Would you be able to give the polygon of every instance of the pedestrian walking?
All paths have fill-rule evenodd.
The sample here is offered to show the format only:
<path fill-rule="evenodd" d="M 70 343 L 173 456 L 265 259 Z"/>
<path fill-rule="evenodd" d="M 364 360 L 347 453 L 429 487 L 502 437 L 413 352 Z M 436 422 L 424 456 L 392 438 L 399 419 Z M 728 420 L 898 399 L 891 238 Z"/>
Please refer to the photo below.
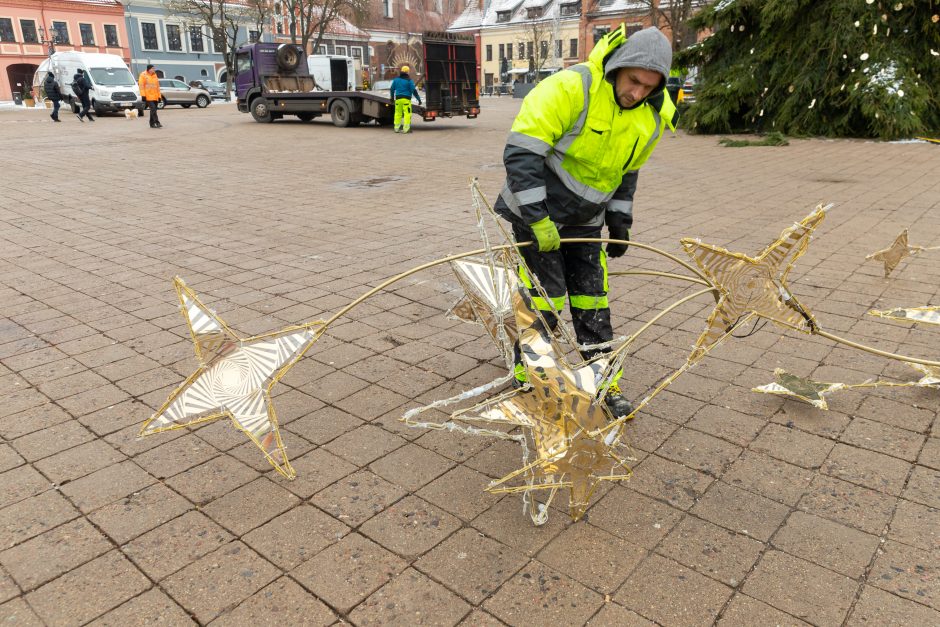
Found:
<path fill-rule="evenodd" d="M 162 128 L 158 115 L 158 107 L 157 106 L 161 99 L 159 80 L 153 64 L 148 64 L 145 71 L 140 74 L 139 79 L 139 87 L 141 96 L 149 110 L 149 123 L 151 128 Z"/>
<path fill-rule="evenodd" d="M 55 79 L 54 75 L 51 71 L 46 74 L 43 84 L 43 89 L 47 98 L 53 103 L 53 110 L 49 117 L 55 122 L 61 122 L 58 115 L 62 98 L 61 90 L 58 83 Z"/>
<path fill-rule="evenodd" d="M 418 99 L 418 105 L 422 104 L 421 97 L 409 75 L 410 67 L 402 66 L 399 76 L 393 80 L 390 87 L 391 99 L 395 103 L 394 124 L 395 133 L 410 133 L 412 116 L 412 96 Z"/>
<path fill-rule="evenodd" d="M 511 223 L 516 241 L 537 243 L 519 250 L 529 269 L 539 280 L 549 300 L 532 290 L 533 304 L 544 313 L 552 333 L 559 322 L 553 312 L 563 310 L 567 295 L 578 343 L 589 346 L 609 342 L 613 337 L 608 298 L 607 258 L 621 257 L 627 251 L 627 244 L 608 244 L 605 252 L 599 243 L 560 244 L 560 238 L 599 238 L 606 223 L 611 239 L 628 240 L 633 221 L 633 201 L 639 170 L 650 156 L 666 128 L 675 129 L 676 108 L 664 90 L 673 55 L 669 40 L 656 28 L 647 28 L 627 37 L 624 24 L 599 40 L 586 62 L 569 67 L 543 80 L 527 95 L 514 122 L 504 150 L 507 181 L 494 208 Z M 615 418 L 633 413 L 633 405 L 623 396 L 618 383 L 623 371 L 616 373 L 604 399 Z M 520 386 L 528 380 L 517 345 L 515 376 Z M 582 357 L 589 358 L 611 349 L 582 349 Z M 532 283 L 520 268 L 520 280 L 531 289 Z"/>
<path fill-rule="evenodd" d="M 96 121 L 91 111 L 90 96 L 90 92 L 92 85 L 90 79 L 83 69 L 79 68 L 73 77 L 73 81 L 71 86 L 74 94 L 79 98 L 81 105 L 81 109 L 76 115 L 81 122 L 86 116 L 90 122 Z"/>

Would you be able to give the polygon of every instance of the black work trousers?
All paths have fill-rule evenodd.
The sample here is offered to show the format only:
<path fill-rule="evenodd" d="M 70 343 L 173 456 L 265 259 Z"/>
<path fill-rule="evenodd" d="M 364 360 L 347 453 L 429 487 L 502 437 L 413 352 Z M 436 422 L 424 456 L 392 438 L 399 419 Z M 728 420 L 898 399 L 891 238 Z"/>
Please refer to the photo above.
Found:
<path fill-rule="evenodd" d="M 610 341 L 613 336 L 607 293 L 608 286 L 606 256 L 600 243 L 562 243 L 559 250 L 539 253 L 537 243 L 519 250 L 529 269 L 538 279 L 546 294 L 560 313 L 564 308 L 566 294 L 569 301 L 573 324 L 578 342 L 583 345 L 592 345 Z M 559 228 L 560 238 L 601 238 L 602 227 L 563 226 Z M 552 330 L 557 327 L 558 321 L 548 302 L 541 298 L 535 289 L 529 289 L 535 306 L 541 310 Z M 517 242 L 537 241 L 533 232 L 526 226 L 513 223 L 513 233 Z M 584 358 L 588 359 L 610 349 L 581 351 Z M 531 280 L 520 270 L 520 277 L 527 286 L 532 286 Z"/>
<path fill-rule="evenodd" d="M 157 108 L 158 101 L 148 100 L 147 102 L 147 106 L 149 110 L 149 123 L 150 127 L 160 126 L 160 122 L 158 116 L 158 106 Z"/>

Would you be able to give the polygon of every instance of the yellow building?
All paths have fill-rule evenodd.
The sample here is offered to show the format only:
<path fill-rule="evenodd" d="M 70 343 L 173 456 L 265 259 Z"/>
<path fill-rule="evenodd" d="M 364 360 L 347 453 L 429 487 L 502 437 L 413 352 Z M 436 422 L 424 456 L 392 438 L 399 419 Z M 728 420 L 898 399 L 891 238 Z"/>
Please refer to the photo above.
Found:
<path fill-rule="evenodd" d="M 579 62 L 579 23 L 581 11 L 581 0 L 492 0 L 483 16 L 480 32 L 480 57 L 482 88 L 485 94 L 499 90 L 507 92 L 507 86 L 517 82 L 534 82 L 558 70 Z"/>

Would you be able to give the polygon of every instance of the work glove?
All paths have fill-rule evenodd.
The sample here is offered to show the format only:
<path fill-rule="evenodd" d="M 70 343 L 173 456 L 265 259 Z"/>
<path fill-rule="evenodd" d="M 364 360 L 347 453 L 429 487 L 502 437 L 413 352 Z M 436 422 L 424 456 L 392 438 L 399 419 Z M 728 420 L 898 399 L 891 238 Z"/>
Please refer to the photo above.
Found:
<path fill-rule="evenodd" d="M 632 223 L 632 218 L 623 214 L 607 211 L 606 220 L 610 239 L 630 240 L 630 227 Z M 625 244 L 620 244 L 608 243 L 606 247 L 607 256 L 611 258 L 615 258 L 623 256 L 629 247 Z"/>
<path fill-rule="evenodd" d="M 538 242 L 538 248 L 539 252 L 546 252 L 558 250 L 560 246 L 560 236 L 556 227 L 549 217 L 546 217 L 529 225 L 529 227 L 533 232 Z"/>

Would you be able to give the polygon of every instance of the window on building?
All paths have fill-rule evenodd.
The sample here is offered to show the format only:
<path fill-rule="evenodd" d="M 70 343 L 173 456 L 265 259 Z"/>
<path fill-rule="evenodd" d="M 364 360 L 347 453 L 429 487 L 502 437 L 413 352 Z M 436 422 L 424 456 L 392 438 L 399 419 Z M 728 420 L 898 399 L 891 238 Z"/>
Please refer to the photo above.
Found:
<path fill-rule="evenodd" d="M 335 48 L 335 54 L 343 56 L 347 56 L 347 46 L 345 45 L 336 45 Z"/>
<path fill-rule="evenodd" d="M 202 77 L 208 77 L 208 73 L 207 69 L 204 68 L 200 70 L 200 73 Z"/>
<path fill-rule="evenodd" d="M 532 41 L 528 41 L 526 44 L 526 54 L 528 58 L 533 58 L 534 55 L 533 52 L 534 45 Z"/>
<path fill-rule="evenodd" d="M 106 24 L 104 27 L 105 38 L 106 42 L 106 46 L 111 47 L 119 47 L 120 45 L 118 34 L 117 26 L 115 25 Z"/>
<path fill-rule="evenodd" d="M 610 32 L 610 26 L 595 26 L 593 30 L 593 40 L 595 44 L 605 35 Z"/>
<path fill-rule="evenodd" d="M 383 9 L 383 13 L 384 17 L 389 18 L 394 17 L 393 12 L 393 6 L 394 0 L 382 0 Z"/>
<path fill-rule="evenodd" d="M 20 25 L 24 43 L 38 43 L 39 41 L 37 34 L 36 22 L 33 20 L 20 19 Z"/>
<path fill-rule="evenodd" d="M 560 59 L 563 55 L 563 44 L 562 40 L 555 40 L 555 57 Z"/>
<path fill-rule="evenodd" d="M 625 34 L 628 37 L 638 32 L 643 29 L 643 23 L 633 23 L 635 24 L 630 24 L 626 26 Z"/>
<path fill-rule="evenodd" d="M 520 60 L 524 60 L 525 58 L 525 46 L 523 42 L 520 42 L 518 46 L 518 59 Z"/>
<path fill-rule="evenodd" d="M 510 21 L 511 17 L 511 11 L 497 11 L 497 23 L 505 23 Z"/>
<path fill-rule="evenodd" d="M 489 45 L 486 45 L 486 61 L 492 61 L 493 59 L 493 48 L 491 44 L 487 44 Z"/>
<path fill-rule="evenodd" d="M 260 32 L 256 30 L 249 30 L 249 43 L 255 43 L 260 41 Z"/>
<path fill-rule="evenodd" d="M 192 52 L 204 52 L 205 47 L 202 28 L 199 26 L 189 26 L 190 47 Z"/>
<path fill-rule="evenodd" d="M 578 39 L 572 38 L 569 43 L 569 58 L 578 58 Z"/>
<path fill-rule="evenodd" d="M 560 4 L 560 16 L 564 17 L 569 16 L 576 16 L 580 15 L 581 11 L 581 2 L 571 2 L 573 3 Z"/>
<path fill-rule="evenodd" d="M 498 45 L 499 51 L 498 49 L 499 57 L 497 57 L 501 60 L 505 58 L 505 46 L 504 44 L 500 44 Z"/>
<path fill-rule="evenodd" d="M 95 46 L 95 41 L 94 32 L 92 24 L 83 23 L 79 23 L 81 41 L 83 46 Z"/>
<path fill-rule="evenodd" d="M 276 34 L 280 35 L 284 34 L 283 24 L 282 20 L 278 19 L 275 22 L 275 26 Z"/>
<path fill-rule="evenodd" d="M 321 45 L 317 47 L 316 54 L 319 54 L 324 55 L 328 53 L 327 46 L 325 45 Z"/>
<path fill-rule="evenodd" d="M 350 56 L 356 59 L 362 59 L 363 50 L 362 47 L 354 46 L 350 46 Z"/>
<path fill-rule="evenodd" d="M 149 22 L 140 22 L 143 44 L 143 48 L 146 50 L 159 50 L 159 43 L 158 41 L 156 24 Z"/>
<path fill-rule="evenodd" d="M 531 7 L 527 9 L 527 19 L 535 19 L 543 17 L 543 7 Z"/>
<path fill-rule="evenodd" d="M 0 18 L 0 42 L 16 42 L 13 26 L 12 18 Z"/>
<path fill-rule="evenodd" d="M 174 78 L 178 81 L 183 82 L 185 85 L 185 77 L 184 77 L 180 75 L 176 75 Z"/>
<path fill-rule="evenodd" d="M 540 43 L 539 49 L 540 47 L 540 58 L 544 60 L 548 55 L 548 50 L 549 46 L 548 41 L 542 41 L 538 42 Z"/>
<path fill-rule="evenodd" d="M 180 25 L 174 24 L 167 24 L 166 28 L 167 46 L 170 51 L 181 51 L 183 50 Z"/>
<path fill-rule="evenodd" d="M 511 61 L 513 58 L 513 45 L 514 44 L 510 43 L 506 45 L 506 58 L 510 59 Z"/>
<path fill-rule="evenodd" d="M 56 21 L 52 22 L 53 33 L 57 43 L 68 44 L 70 43 L 70 39 L 68 30 L 68 26 L 66 22 Z"/>

